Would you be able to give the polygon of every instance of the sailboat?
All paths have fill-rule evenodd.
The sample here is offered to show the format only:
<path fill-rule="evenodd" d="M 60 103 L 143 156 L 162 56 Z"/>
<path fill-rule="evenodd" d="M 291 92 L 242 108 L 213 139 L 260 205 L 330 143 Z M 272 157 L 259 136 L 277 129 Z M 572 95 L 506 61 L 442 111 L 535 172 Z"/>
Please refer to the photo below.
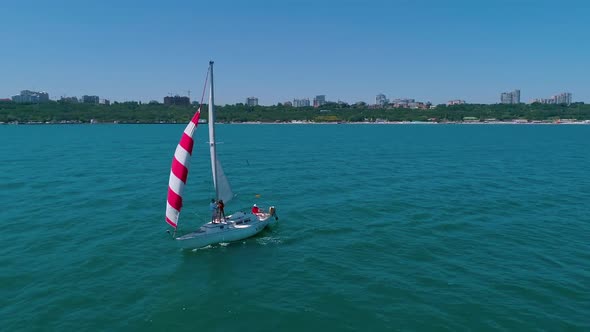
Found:
<path fill-rule="evenodd" d="M 183 191 L 186 184 L 194 142 L 193 136 L 199 123 L 201 108 L 200 106 L 184 130 L 180 141 L 176 148 L 172 162 L 168 190 L 165 221 L 174 228 L 173 237 L 180 247 L 186 249 L 199 248 L 214 244 L 238 241 L 258 234 L 264 229 L 279 222 L 275 207 L 271 206 L 266 210 L 260 210 L 256 209 L 246 212 L 239 211 L 227 216 L 212 216 L 211 220 L 202 225 L 196 230 L 177 237 L 176 233 L 181 209 L 183 204 L 182 197 Z M 217 155 L 215 135 L 215 116 L 213 70 L 214 62 L 210 60 L 205 87 L 209 79 L 208 125 L 209 129 L 209 143 L 213 184 L 215 191 L 214 202 L 222 201 L 226 204 L 231 201 L 234 195 Z"/>

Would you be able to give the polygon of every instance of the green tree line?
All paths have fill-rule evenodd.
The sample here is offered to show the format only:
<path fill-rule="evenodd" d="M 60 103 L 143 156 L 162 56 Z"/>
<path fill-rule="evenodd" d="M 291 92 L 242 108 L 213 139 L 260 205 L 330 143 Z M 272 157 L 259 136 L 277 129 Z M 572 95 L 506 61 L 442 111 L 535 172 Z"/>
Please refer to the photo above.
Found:
<path fill-rule="evenodd" d="M 503 104 L 488 104 L 438 105 L 435 109 L 371 108 L 362 102 L 354 105 L 329 103 L 320 108 L 306 107 L 296 108 L 280 104 L 271 106 L 247 106 L 243 104 L 216 106 L 217 122 L 288 122 L 292 121 L 333 122 L 394 121 L 461 121 L 468 117 L 482 120 L 495 119 L 501 121 L 505 120 L 520 119 L 531 121 L 565 119 L 590 120 L 590 106 L 583 103 L 575 103 L 570 105 L 524 104 L 507 105 Z M 11 102 L 0 102 L 0 122 L 43 122 L 58 123 L 64 121 L 73 121 L 87 123 L 93 120 L 106 123 L 186 123 L 196 110 L 196 106 L 169 106 L 161 104 L 143 104 L 135 102 L 115 103 L 110 105 L 75 103 L 52 102 L 37 104 L 19 104 Z M 207 105 L 203 105 L 202 119 L 207 117 Z"/>

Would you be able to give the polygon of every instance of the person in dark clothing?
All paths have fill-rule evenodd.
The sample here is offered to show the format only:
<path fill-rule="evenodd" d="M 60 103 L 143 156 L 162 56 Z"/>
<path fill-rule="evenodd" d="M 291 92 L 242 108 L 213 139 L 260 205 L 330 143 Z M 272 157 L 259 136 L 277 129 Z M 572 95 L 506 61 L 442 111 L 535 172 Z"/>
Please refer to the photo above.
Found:
<path fill-rule="evenodd" d="M 226 216 L 225 217 L 224 206 L 223 200 L 219 200 L 217 206 L 218 212 L 218 216 L 220 219 L 221 220 L 225 220 Z"/>

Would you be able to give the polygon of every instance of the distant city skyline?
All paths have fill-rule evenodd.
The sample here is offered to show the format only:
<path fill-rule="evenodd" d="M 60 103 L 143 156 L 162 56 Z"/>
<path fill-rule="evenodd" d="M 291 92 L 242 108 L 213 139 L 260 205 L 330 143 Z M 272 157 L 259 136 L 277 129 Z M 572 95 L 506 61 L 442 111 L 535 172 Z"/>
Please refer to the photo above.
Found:
<path fill-rule="evenodd" d="M 89 4 L 70 0 L 54 2 L 34 0 L 26 2 L 2 2 L 0 10 L 6 14 L 0 22 L 0 36 L 4 48 L 0 55 L 0 98 L 11 98 L 22 90 L 47 91 L 52 98 L 94 95 L 113 101 L 160 101 L 166 96 L 193 92 L 192 99 L 199 99 L 209 59 L 216 61 L 216 104 L 244 103 L 247 97 L 255 94 L 261 106 L 326 96 L 326 100 L 374 103 L 376 94 L 381 93 L 393 99 L 411 98 L 443 105 L 451 100 L 490 104 L 499 102 L 498 93 L 520 89 L 522 103 L 566 92 L 573 94 L 573 101 L 590 102 L 589 66 L 590 46 L 585 42 L 589 24 L 590 4 L 584 1 L 552 1 L 542 0 L 450 1 L 418 0 L 317 1 L 301 0 L 282 2 L 258 0 L 239 2 L 224 0 L 209 2 L 180 0 L 163 3 L 154 1 L 106 0 Z"/>
<path fill-rule="evenodd" d="M 282 104 L 297 107 L 307 107 L 312 106 L 317 108 L 328 103 L 345 103 L 352 104 L 361 102 L 369 105 L 417 108 L 427 108 L 437 105 L 427 101 L 417 101 L 412 98 L 396 98 L 392 100 L 388 99 L 385 94 L 380 93 L 375 96 L 375 103 L 363 101 L 349 102 L 340 100 L 336 101 L 328 100 L 325 95 L 316 95 L 313 99 L 312 105 L 309 98 L 295 98 L 292 102 L 289 100 L 268 105 Z M 51 100 L 72 103 L 92 103 L 96 104 L 100 103 L 110 105 L 111 100 L 94 95 L 85 95 L 78 99 L 77 96 L 61 96 L 58 98 L 50 98 L 49 92 L 41 91 L 21 90 L 20 95 L 15 95 L 10 98 L 4 98 L 0 97 L 0 101 L 11 101 L 19 103 L 33 103 L 46 102 Z M 527 102 L 520 101 L 520 89 L 516 89 L 510 92 L 501 92 L 499 104 L 539 103 L 548 104 L 570 104 L 576 102 L 572 97 L 572 93 L 564 92 L 554 95 L 550 98 L 534 98 Z M 192 103 L 197 103 L 200 101 L 190 100 L 190 96 L 184 96 L 176 94 L 163 97 L 163 104 L 168 105 L 188 105 Z M 250 96 L 242 103 L 248 106 L 268 106 L 259 103 L 258 97 Z M 485 103 L 468 102 L 460 99 L 447 100 L 446 105 L 473 104 L 487 104 Z M 136 100 L 113 101 L 118 102 L 162 103 L 157 99 L 152 99 L 148 102 Z"/>

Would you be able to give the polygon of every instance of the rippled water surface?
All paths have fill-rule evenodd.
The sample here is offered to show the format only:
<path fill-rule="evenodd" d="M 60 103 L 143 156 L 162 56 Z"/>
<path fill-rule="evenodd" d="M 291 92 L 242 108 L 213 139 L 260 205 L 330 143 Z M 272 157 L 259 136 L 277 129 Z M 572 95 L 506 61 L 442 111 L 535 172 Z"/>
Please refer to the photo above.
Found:
<path fill-rule="evenodd" d="M 277 205 L 280 225 L 252 239 L 193 251 L 180 251 L 165 232 L 164 211 L 171 157 L 184 125 L 58 125 L 54 126 L 0 126 L 0 212 L 3 231 L 0 242 L 0 320 L 4 330 L 106 330 L 269 331 L 510 330 L 590 330 L 590 126 L 437 125 L 218 125 L 219 154 L 238 198 L 227 206 L 226 211 L 246 209 L 254 202 Z M 199 127 L 180 223 L 186 231 L 206 221 L 208 202 L 212 195 L 206 126 Z"/>

